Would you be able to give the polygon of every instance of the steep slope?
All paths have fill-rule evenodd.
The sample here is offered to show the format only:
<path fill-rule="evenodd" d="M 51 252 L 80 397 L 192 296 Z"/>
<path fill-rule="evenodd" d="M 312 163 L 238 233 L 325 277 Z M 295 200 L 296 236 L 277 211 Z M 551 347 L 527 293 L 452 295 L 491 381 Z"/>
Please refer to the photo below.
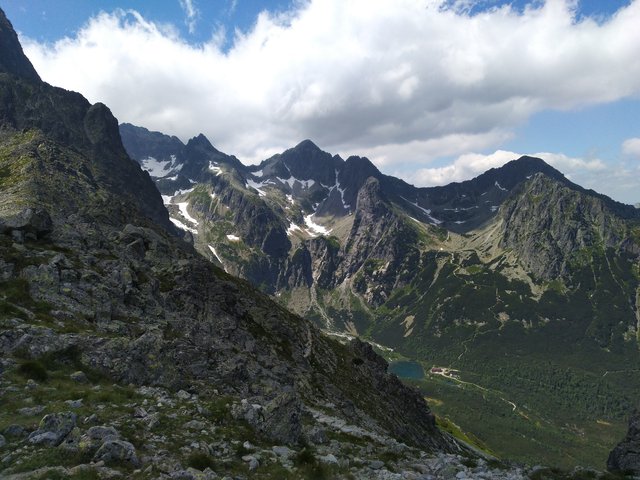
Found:
<path fill-rule="evenodd" d="M 214 466 L 219 473 L 241 474 L 261 466 L 255 456 L 264 458 L 263 478 L 294 478 L 306 472 L 331 468 L 336 475 L 344 473 L 342 444 L 365 456 L 393 450 L 397 458 L 419 458 L 419 452 L 400 441 L 425 451 L 461 451 L 459 445 L 439 430 L 422 396 L 386 372 L 387 364 L 366 344 L 358 341 L 342 344 L 325 336 L 307 322 L 283 309 L 242 281 L 228 276 L 172 235 L 173 226 L 149 177 L 124 152 L 114 119 L 104 105 L 90 105 L 80 96 L 23 76 L 23 70 L 7 68 L 0 76 L 0 169 L 0 351 L 3 391 L 10 395 L 0 417 L 2 429 L 8 436 L 1 477 L 34 468 L 33 477 L 70 476 L 97 468 L 99 476 L 116 475 L 108 467 L 128 471 L 143 466 L 136 474 L 145 478 L 184 476 L 183 465 Z M 293 462 L 296 452 L 282 446 L 272 452 L 275 466 L 265 456 L 272 445 L 288 444 L 298 451 L 302 441 L 310 445 L 305 456 Z M 214 162 L 209 146 L 201 139 L 190 147 L 201 153 L 201 162 Z M 334 467 L 323 467 L 312 453 L 316 443 L 323 454 L 331 456 Z M 12 66 L 20 54 L 2 47 L 0 64 Z M 73 471 L 67 468 L 91 460 L 105 460 L 107 467 L 86 465 Z M 257 451 L 252 461 L 239 458 L 248 451 Z M 0 9 L 0 25 L 10 25 Z M 14 393 L 27 390 L 28 399 Z M 37 429 L 34 421 L 46 414 Z"/>

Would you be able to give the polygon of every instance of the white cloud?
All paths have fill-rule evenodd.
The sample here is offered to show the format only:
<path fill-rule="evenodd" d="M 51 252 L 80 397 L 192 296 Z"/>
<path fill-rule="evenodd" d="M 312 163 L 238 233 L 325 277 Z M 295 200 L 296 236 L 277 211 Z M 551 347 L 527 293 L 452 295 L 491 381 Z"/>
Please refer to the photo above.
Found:
<path fill-rule="evenodd" d="M 512 134 L 513 128 L 543 109 L 581 107 L 640 94 L 640 0 L 635 0 L 606 20 L 575 19 L 575 0 L 538 2 L 520 12 L 505 6 L 471 16 L 465 13 L 465 3 L 438 0 L 311 0 L 293 2 L 293 9 L 283 14 L 261 13 L 251 31 L 236 33 L 230 49 L 224 51 L 220 33 L 205 45 L 191 46 L 171 29 L 151 23 L 132 11 L 102 14 L 90 20 L 75 36 L 47 46 L 27 39 L 25 49 L 44 80 L 82 93 L 92 101 L 106 102 L 119 119 L 186 138 L 203 131 L 218 148 L 247 160 L 258 160 L 263 153 L 281 150 L 309 137 L 329 151 L 369 154 L 386 167 L 404 162 L 422 166 L 435 157 L 495 148 Z M 198 12 L 192 1 L 180 0 L 188 18 L 197 19 Z"/>
<path fill-rule="evenodd" d="M 618 164 L 614 166 L 608 166 L 600 159 L 588 159 L 571 157 L 561 153 L 538 152 L 529 155 L 535 157 L 540 158 L 561 172 L 570 180 L 584 187 L 607 195 L 619 201 L 634 204 L 640 201 L 640 180 L 639 169 L 631 168 L 624 164 Z M 420 169 L 408 175 L 400 173 L 398 176 L 417 186 L 430 186 L 445 185 L 452 182 L 459 182 L 473 178 L 490 169 L 500 167 L 512 160 L 520 158 L 523 154 L 509 151 L 499 150 L 489 154 L 470 153 L 462 155 L 450 164 L 441 167 Z"/>
<path fill-rule="evenodd" d="M 197 21 L 199 15 L 199 11 L 196 6 L 194 0 L 179 0 L 180 5 L 184 12 L 186 17 L 185 22 L 188 27 L 190 33 L 194 34 Z"/>
<path fill-rule="evenodd" d="M 415 184 L 421 186 L 430 186 L 443 185 L 453 182 L 458 182 L 470 179 L 492 168 L 498 168 L 512 160 L 520 158 L 523 154 L 503 150 L 499 150 L 491 154 L 470 153 L 461 155 L 451 164 L 442 167 L 421 169 L 411 175 Z M 564 154 L 558 153 L 541 152 L 529 155 L 540 158 L 569 177 L 589 173 L 601 172 L 607 168 L 604 162 L 599 159 L 586 159 L 570 157 Z"/>
<path fill-rule="evenodd" d="M 640 138 L 631 138 L 624 141 L 622 145 L 622 152 L 626 155 L 640 159 Z"/>

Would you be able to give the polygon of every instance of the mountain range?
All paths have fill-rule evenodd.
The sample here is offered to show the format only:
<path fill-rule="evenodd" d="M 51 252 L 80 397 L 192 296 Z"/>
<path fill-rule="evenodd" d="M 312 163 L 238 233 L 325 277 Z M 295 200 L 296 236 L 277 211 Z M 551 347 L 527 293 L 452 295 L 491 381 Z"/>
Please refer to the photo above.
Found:
<path fill-rule="evenodd" d="M 118 122 L 106 106 L 43 82 L 23 52 L 13 27 L 0 9 L 0 475 L 4 478 L 160 478 L 165 479 L 286 478 L 607 478 L 607 474 L 577 468 L 569 472 L 513 464 L 497 458 L 603 469 L 610 449 L 624 436 L 624 422 L 638 392 L 639 211 L 576 185 L 539 159 L 524 157 L 467 182 L 434 188 L 417 188 L 380 172 L 367 158 L 331 156 L 308 140 L 253 167 L 215 149 L 202 134 L 184 145 L 179 139 Z M 611 469 L 630 468 L 637 432 L 633 427 L 609 459 Z"/>
<path fill-rule="evenodd" d="M 0 411 L 0 477 L 9 479 L 38 478 L 246 478 L 371 478 L 372 471 L 385 475 L 398 468 L 413 472 L 466 469 L 458 454 L 487 463 L 481 454 L 440 429 L 422 395 L 387 372 L 387 363 L 365 342 L 331 338 L 246 283 L 223 272 L 181 239 L 152 180 L 124 150 L 115 118 L 104 104 L 91 104 L 79 94 L 43 83 L 23 53 L 11 24 L 0 9 L 0 390 L 3 402 Z M 208 143 L 201 139 L 194 152 L 207 152 Z"/>
<path fill-rule="evenodd" d="M 127 151 L 155 181 L 174 222 L 200 253 L 232 274 L 249 281 L 287 307 L 329 331 L 366 338 L 380 345 L 389 358 L 416 361 L 423 370 L 457 370 L 456 387 L 466 390 L 462 395 L 446 387 L 451 378 L 428 374 L 414 380 L 429 397 L 435 397 L 438 412 L 454 420 L 500 454 L 528 461 L 546 460 L 567 465 L 578 460 L 592 466 L 594 458 L 606 458 L 611 443 L 623 434 L 626 417 L 638 398 L 638 330 L 640 322 L 640 210 L 574 184 L 539 158 L 521 157 L 466 182 L 422 189 L 381 173 L 368 159 L 354 156 L 345 159 L 323 151 L 309 140 L 253 166 L 243 165 L 237 158 L 218 151 L 202 134 L 183 144 L 179 139 L 124 123 L 119 130 Z M 482 419 L 495 410 L 506 410 L 488 424 Z M 481 400 L 491 391 L 492 401 Z"/>

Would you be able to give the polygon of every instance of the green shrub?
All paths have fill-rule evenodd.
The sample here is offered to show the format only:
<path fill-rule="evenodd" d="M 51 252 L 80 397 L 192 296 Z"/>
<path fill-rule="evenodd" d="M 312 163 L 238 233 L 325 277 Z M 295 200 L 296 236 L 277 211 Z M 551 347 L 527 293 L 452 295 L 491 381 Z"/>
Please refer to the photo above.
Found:
<path fill-rule="evenodd" d="M 208 468 L 215 469 L 215 463 L 213 458 L 209 455 L 203 452 L 195 452 L 190 454 L 186 461 L 188 466 L 197 470 L 203 471 Z"/>
<path fill-rule="evenodd" d="M 36 381 L 44 382 L 48 380 L 48 375 L 47 371 L 40 361 L 29 360 L 24 362 L 19 366 L 17 370 L 20 375 L 26 378 L 35 380 Z"/>

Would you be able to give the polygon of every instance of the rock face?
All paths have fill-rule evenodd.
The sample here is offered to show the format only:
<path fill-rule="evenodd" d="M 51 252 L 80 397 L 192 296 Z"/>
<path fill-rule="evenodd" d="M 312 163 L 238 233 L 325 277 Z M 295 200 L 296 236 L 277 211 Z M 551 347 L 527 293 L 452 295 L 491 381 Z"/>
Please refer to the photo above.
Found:
<path fill-rule="evenodd" d="M 629 428 L 626 436 L 611 452 L 607 461 L 607 469 L 612 472 L 617 472 L 636 475 L 640 474 L 640 413 L 637 409 L 632 415 L 629 421 Z"/>
<path fill-rule="evenodd" d="M 26 80 L 38 82 L 40 78 L 28 58 L 24 55 L 23 51 L 13 27 L 3 11 L 0 9 L 0 73 L 8 73 L 22 78 Z"/>
<path fill-rule="evenodd" d="M 640 252 L 637 245 L 632 243 L 626 245 L 622 242 L 629 237 L 630 232 L 624 220 L 616 215 L 611 209 L 608 203 L 599 197 L 585 195 L 541 174 L 537 174 L 505 203 L 500 214 L 503 246 L 516 251 L 525 268 L 537 277 L 548 281 L 560 277 L 566 277 L 575 252 L 593 247 L 621 249 L 627 248 L 636 255 Z"/>

